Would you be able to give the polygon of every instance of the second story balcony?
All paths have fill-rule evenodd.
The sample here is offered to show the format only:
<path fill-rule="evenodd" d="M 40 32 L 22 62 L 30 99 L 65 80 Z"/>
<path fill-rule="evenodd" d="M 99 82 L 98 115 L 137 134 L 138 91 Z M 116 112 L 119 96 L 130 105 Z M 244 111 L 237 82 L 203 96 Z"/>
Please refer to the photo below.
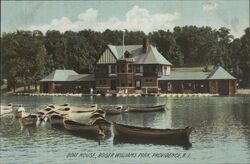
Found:
<path fill-rule="evenodd" d="M 162 72 L 143 72 L 143 76 L 148 77 L 158 77 L 162 76 Z"/>

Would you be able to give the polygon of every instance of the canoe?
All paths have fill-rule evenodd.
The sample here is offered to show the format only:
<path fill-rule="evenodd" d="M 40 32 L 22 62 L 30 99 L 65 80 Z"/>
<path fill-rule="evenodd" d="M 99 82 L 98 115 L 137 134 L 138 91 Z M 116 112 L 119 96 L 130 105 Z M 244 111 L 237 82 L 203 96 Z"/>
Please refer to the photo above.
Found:
<path fill-rule="evenodd" d="M 165 104 L 157 105 L 146 105 L 142 104 L 144 105 L 129 105 L 127 110 L 125 111 L 130 112 L 153 112 L 164 111 L 165 109 Z"/>
<path fill-rule="evenodd" d="M 51 125 L 62 125 L 63 123 L 63 121 L 64 117 L 58 114 L 54 113 L 50 115 L 49 114 L 48 119 Z"/>
<path fill-rule="evenodd" d="M 47 106 L 53 109 L 64 108 L 69 106 L 69 104 L 65 103 L 67 104 L 58 105 L 52 104 L 50 104 Z"/>
<path fill-rule="evenodd" d="M 96 114 L 98 115 L 102 115 L 100 116 L 105 117 L 106 116 L 106 112 L 103 110 L 99 109 L 95 111 L 91 114 L 93 115 L 97 115 Z"/>
<path fill-rule="evenodd" d="M 72 120 L 64 120 L 63 122 L 65 129 L 71 131 L 81 133 L 84 135 L 92 135 L 90 134 L 99 135 L 104 135 L 103 131 L 100 129 L 98 125 L 90 125 L 82 123 L 77 122 Z"/>
<path fill-rule="evenodd" d="M 38 116 L 34 114 L 31 114 L 25 117 L 21 118 L 21 123 L 24 127 L 25 126 L 35 125 L 38 119 Z"/>
<path fill-rule="evenodd" d="M 54 112 L 52 111 L 54 110 L 50 107 L 47 107 L 41 110 L 36 113 L 38 116 L 39 119 L 40 117 L 40 120 L 44 120 L 44 119 L 48 113 Z"/>
<path fill-rule="evenodd" d="M 113 106 L 109 105 L 111 106 L 103 106 L 102 109 L 103 110 L 105 111 L 107 115 L 112 115 L 121 114 L 122 112 L 123 106 L 121 105 L 117 106 Z"/>
<path fill-rule="evenodd" d="M 95 112 L 93 113 L 92 113 L 90 117 L 89 118 L 89 119 L 93 119 L 101 117 L 101 118 L 105 118 L 102 114 Z"/>
<path fill-rule="evenodd" d="M 1 111 L 0 109 L 0 115 L 3 115 L 9 113 L 13 111 L 13 107 L 12 104 L 7 104 L 9 105 L 1 105 L 0 107 Z"/>
<path fill-rule="evenodd" d="M 57 112 L 61 114 L 60 115 L 66 116 L 67 115 L 70 113 L 70 109 L 72 108 L 69 107 L 63 107 L 59 108 L 53 110 Z"/>
<path fill-rule="evenodd" d="M 105 135 L 111 132 L 110 127 L 111 127 L 111 123 L 104 118 L 100 117 L 99 118 L 91 119 L 90 120 L 89 124 L 92 125 L 98 125 L 101 130 Z"/>
<path fill-rule="evenodd" d="M 135 138 L 154 139 L 160 139 L 165 140 L 170 142 L 181 141 L 187 141 L 189 140 L 189 136 L 193 129 L 193 127 L 189 127 L 189 126 L 183 129 L 156 129 L 144 127 L 138 127 L 121 124 L 120 124 L 114 122 L 113 130 L 115 135 L 117 136 L 121 136 L 129 138 Z"/>
<path fill-rule="evenodd" d="M 97 110 L 97 104 L 94 104 L 90 105 L 85 105 L 81 107 L 75 107 L 71 106 L 69 112 L 74 113 L 82 113 L 89 112 L 93 112 Z"/>

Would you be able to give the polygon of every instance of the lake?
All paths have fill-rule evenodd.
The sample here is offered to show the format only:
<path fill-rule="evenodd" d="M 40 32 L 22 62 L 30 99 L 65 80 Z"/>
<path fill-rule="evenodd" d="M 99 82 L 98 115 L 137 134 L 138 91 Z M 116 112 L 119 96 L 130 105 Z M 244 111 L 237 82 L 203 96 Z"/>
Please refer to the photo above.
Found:
<path fill-rule="evenodd" d="M 67 103 L 78 106 L 84 104 L 97 103 L 98 105 L 111 104 L 155 104 L 166 103 L 166 112 L 144 113 L 125 113 L 121 115 L 109 116 L 109 120 L 132 125 L 159 128 L 184 128 L 191 125 L 195 128 L 190 137 L 191 147 L 187 148 L 180 146 L 157 144 L 116 143 L 113 136 L 102 138 L 86 138 L 74 135 L 63 129 L 52 127 L 47 123 L 43 123 L 34 127 L 22 128 L 20 125 L 19 120 L 14 118 L 12 113 L 1 117 L 0 122 L 0 163 L 77 163 L 85 164 L 104 163 L 170 163 L 250 163 L 250 95 L 245 96 L 191 97 L 86 97 L 33 97 L 19 96 L 1 97 L 1 103 L 13 103 L 14 105 L 23 104 L 27 111 L 35 112 L 42 108 L 48 104 L 62 104 Z"/>

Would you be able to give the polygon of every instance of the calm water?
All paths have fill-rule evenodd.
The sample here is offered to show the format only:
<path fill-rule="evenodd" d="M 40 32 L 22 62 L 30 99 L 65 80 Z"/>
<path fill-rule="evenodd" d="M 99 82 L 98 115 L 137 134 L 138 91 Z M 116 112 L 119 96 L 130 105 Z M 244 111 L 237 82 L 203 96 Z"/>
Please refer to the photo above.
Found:
<path fill-rule="evenodd" d="M 159 128 L 183 128 L 188 125 L 196 128 L 191 134 L 190 139 L 192 147 L 188 149 L 178 146 L 146 144 L 135 144 L 125 143 L 115 144 L 113 141 L 113 136 L 102 139 L 85 138 L 73 135 L 65 130 L 52 127 L 48 124 L 44 123 L 35 127 L 21 128 L 19 121 L 11 115 L 1 116 L 0 123 L 0 163 L 70 163 L 108 163 L 188 163 L 219 163 L 223 162 L 228 163 L 250 163 L 250 96 L 244 97 L 181 97 L 177 98 L 155 97 L 130 97 L 126 98 L 106 97 L 6 97 L 2 97 L 1 103 L 23 104 L 28 110 L 34 112 L 42 108 L 44 105 L 53 103 L 58 104 L 69 103 L 73 105 L 79 105 L 87 103 L 108 104 L 126 104 L 147 103 L 151 104 L 160 103 L 165 103 L 167 108 L 165 112 L 159 113 L 150 113 L 144 114 L 140 113 L 134 114 L 124 114 L 116 116 L 109 116 L 109 120 L 116 121 L 133 125 L 144 126 Z M 109 157 L 111 158 L 97 157 L 101 153 L 120 153 L 124 154 L 133 153 L 137 155 L 136 157 Z M 161 157 L 152 155 L 156 153 L 167 155 L 179 153 L 185 157 L 181 158 L 170 156 Z M 87 158 L 79 155 L 86 153 L 87 154 L 96 153 L 96 158 Z M 150 157 L 138 157 L 138 153 L 149 153 Z M 69 153 L 79 153 L 76 157 L 69 157 Z"/>

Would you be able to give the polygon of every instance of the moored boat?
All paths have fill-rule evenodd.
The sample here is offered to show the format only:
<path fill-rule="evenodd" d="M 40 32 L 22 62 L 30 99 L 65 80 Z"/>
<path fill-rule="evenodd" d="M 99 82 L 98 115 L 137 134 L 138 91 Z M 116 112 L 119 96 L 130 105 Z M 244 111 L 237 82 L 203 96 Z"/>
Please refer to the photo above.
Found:
<path fill-rule="evenodd" d="M 66 103 L 61 105 L 50 104 L 47 106 L 53 109 L 57 109 L 62 108 L 69 107 L 69 105 L 70 104 Z"/>
<path fill-rule="evenodd" d="M 31 114 L 25 117 L 21 118 L 21 120 L 20 120 L 22 125 L 25 126 L 35 125 L 38 119 L 38 116 L 34 114 Z"/>
<path fill-rule="evenodd" d="M 38 116 L 39 119 L 40 117 L 40 120 L 45 120 L 43 119 L 47 116 L 46 115 L 54 111 L 51 107 L 47 107 L 41 110 L 36 113 Z"/>
<path fill-rule="evenodd" d="M 89 112 L 93 112 L 97 110 L 97 104 L 94 104 L 90 105 L 85 105 L 81 107 L 75 107 L 71 106 L 69 112 L 74 113 L 82 113 Z"/>
<path fill-rule="evenodd" d="M 70 113 L 70 109 L 72 108 L 69 107 L 61 107 L 63 108 L 58 108 L 53 110 L 59 113 L 59 114 L 65 116 L 69 114 Z"/>
<path fill-rule="evenodd" d="M 115 106 L 110 105 L 108 106 L 103 106 L 102 109 L 103 110 L 105 111 L 107 115 L 112 115 L 121 114 L 123 109 L 123 106 L 121 105 L 113 105 Z"/>
<path fill-rule="evenodd" d="M 128 112 L 155 112 L 164 111 L 165 109 L 165 104 L 155 105 L 148 105 L 143 104 L 139 105 L 129 105 L 127 110 L 126 108 L 127 113 Z"/>
<path fill-rule="evenodd" d="M 92 119 L 99 118 L 99 117 L 104 118 L 104 116 L 102 114 L 94 112 L 95 113 L 92 113 L 88 119 Z"/>
<path fill-rule="evenodd" d="M 13 107 L 11 103 L 7 105 L 1 105 L 0 107 L 1 111 L 0 109 L 0 115 L 3 115 L 9 113 L 13 111 Z"/>
<path fill-rule="evenodd" d="M 104 132 L 99 127 L 99 125 L 90 125 L 82 123 L 77 122 L 72 120 L 64 120 L 63 122 L 65 129 L 71 131 L 79 133 L 85 135 L 104 135 Z"/>
<path fill-rule="evenodd" d="M 114 130 L 113 130 L 115 135 L 118 136 L 120 136 L 128 138 L 134 138 L 153 139 L 159 139 L 164 140 L 168 142 L 172 142 L 187 141 L 189 140 L 190 133 L 192 132 L 193 128 L 194 127 L 189 127 L 189 126 L 183 129 L 156 129 L 145 127 L 139 127 L 122 124 L 119 124 L 114 122 L 113 125 Z"/>
<path fill-rule="evenodd" d="M 49 114 L 48 119 L 51 125 L 62 125 L 63 123 L 63 121 L 64 117 L 58 114 L 54 113 L 50 115 Z"/>
<path fill-rule="evenodd" d="M 91 114 L 93 115 L 97 114 L 102 116 L 103 117 L 107 116 L 106 115 L 106 112 L 103 110 L 99 109 L 95 111 Z"/>

